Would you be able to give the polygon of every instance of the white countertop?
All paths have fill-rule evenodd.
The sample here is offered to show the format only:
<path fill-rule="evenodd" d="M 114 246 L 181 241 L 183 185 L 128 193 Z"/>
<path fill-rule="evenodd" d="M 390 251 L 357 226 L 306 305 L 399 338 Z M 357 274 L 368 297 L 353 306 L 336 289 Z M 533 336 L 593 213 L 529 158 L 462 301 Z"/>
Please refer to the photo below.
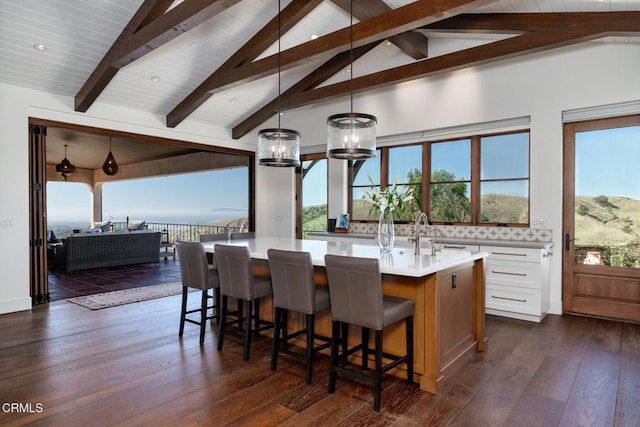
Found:
<path fill-rule="evenodd" d="M 377 245 L 368 245 L 343 242 L 332 242 L 320 240 L 307 240 L 265 237 L 258 237 L 254 239 L 204 242 L 205 251 L 213 253 L 215 244 L 227 244 L 248 247 L 252 258 L 266 260 L 268 259 L 267 253 L 268 249 L 274 249 L 310 252 L 313 264 L 317 266 L 324 266 L 324 255 L 328 254 L 379 259 L 381 273 L 413 277 L 420 277 L 429 275 L 448 268 L 487 257 L 489 253 L 476 251 L 444 249 L 432 257 L 429 249 L 423 249 L 421 255 L 415 256 L 412 249 L 402 248 L 395 248 L 391 253 L 382 253 Z"/>

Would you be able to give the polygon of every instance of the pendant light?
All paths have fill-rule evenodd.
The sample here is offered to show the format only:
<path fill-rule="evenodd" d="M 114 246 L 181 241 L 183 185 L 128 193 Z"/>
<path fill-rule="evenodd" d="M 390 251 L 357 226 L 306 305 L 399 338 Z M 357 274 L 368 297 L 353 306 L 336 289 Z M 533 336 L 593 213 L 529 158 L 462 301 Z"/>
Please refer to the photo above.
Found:
<path fill-rule="evenodd" d="M 327 157 L 346 160 L 355 159 L 362 159 L 375 157 L 376 153 L 376 130 L 377 120 L 375 116 L 367 114 L 353 112 L 353 0 L 350 3 L 350 14 L 351 18 L 350 31 L 350 52 L 351 56 L 350 73 L 350 113 L 336 114 L 328 117 L 327 122 L 328 131 L 327 138 Z"/>
<path fill-rule="evenodd" d="M 110 148 L 109 153 L 104 163 L 102 168 L 105 174 L 109 176 L 111 176 L 116 175 L 119 169 L 111 150 L 112 141 L 111 140 L 111 135 L 109 138 Z"/>
<path fill-rule="evenodd" d="M 64 158 L 60 163 L 56 165 L 56 172 L 61 174 L 65 181 L 67 181 L 69 175 L 75 172 L 76 168 L 67 158 L 67 149 L 68 145 L 65 143 L 65 154 Z"/>
<path fill-rule="evenodd" d="M 288 167 L 296 167 L 300 166 L 300 133 L 294 130 L 286 129 L 281 128 L 280 124 L 281 110 L 280 96 L 281 88 L 281 81 L 280 70 L 281 66 L 280 51 L 281 28 L 280 17 L 280 0 L 278 3 L 278 128 L 261 129 L 258 134 L 258 164 L 265 166 Z"/>

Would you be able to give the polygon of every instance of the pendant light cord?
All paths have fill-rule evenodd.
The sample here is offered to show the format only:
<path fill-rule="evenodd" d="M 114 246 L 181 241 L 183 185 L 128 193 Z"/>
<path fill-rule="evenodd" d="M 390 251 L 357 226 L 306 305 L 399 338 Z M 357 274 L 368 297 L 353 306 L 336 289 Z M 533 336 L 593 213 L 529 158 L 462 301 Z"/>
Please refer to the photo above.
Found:
<path fill-rule="evenodd" d="M 350 3 L 350 79 L 349 83 L 350 95 L 350 110 L 353 114 L 353 0 L 351 0 Z"/>
<path fill-rule="evenodd" d="M 281 114 L 281 0 L 278 0 L 278 129 L 281 129 L 281 118 L 280 120 Z"/>

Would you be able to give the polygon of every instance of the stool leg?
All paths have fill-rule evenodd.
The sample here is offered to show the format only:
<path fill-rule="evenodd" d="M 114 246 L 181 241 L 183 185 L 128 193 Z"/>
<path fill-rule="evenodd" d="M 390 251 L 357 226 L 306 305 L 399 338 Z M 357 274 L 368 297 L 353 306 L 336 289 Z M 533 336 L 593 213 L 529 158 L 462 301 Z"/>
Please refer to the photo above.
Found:
<path fill-rule="evenodd" d="M 221 301 L 220 291 L 220 287 L 216 288 L 215 288 L 214 292 L 215 296 L 216 322 L 219 326 L 220 322 Z"/>
<path fill-rule="evenodd" d="M 218 351 L 222 350 L 223 346 L 223 341 L 225 332 L 227 311 L 228 298 L 225 294 L 222 298 L 222 307 L 220 315 L 220 330 L 217 347 Z"/>
<path fill-rule="evenodd" d="M 380 409 L 381 392 L 382 376 L 382 330 L 375 330 L 375 366 L 374 389 L 374 411 L 378 412 Z"/>
<path fill-rule="evenodd" d="M 251 325 L 252 315 L 252 300 L 246 301 L 247 306 L 246 313 L 247 311 L 246 322 L 246 328 L 244 338 L 243 360 L 248 362 L 249 356 L 250 342 L 250 338 L 252 330 Z"/>
<path fill-rule="evenodd" d="M 208 294 L 207 296 L 208 290 L 202 290 L 201 300 L 200 319 L 200 345 L 202 345 L 204 341 L 206 323 L 207 313 L 207 304 Z"/>
<path fill-rule="evenodd" d="M 362 369 L 365 371 L 369 370 L 368 369 L 368 358 L 369 350 L 368 346 L 369 340 L 369 329 L 364 327 L 362 327 L 361 335 L 362 343 Z"/>
<path fill-rule="evenodd" d="M 307 338 L 306 361 L 306 384 L 311 384 L 313 364 L 313 356 L 314 338 L 315 318 L 314 314 L 306 314 L 307 326 Z"/>
<path fill-rule="evenodd" d="M 255 332 L 256 336 L 259 336 L 260 318 L 260 303 L 259 298 L 258 298 L 254 300 L 254 311 L 255 315 L 254 320 L 254 324 Z"/>
<path fill-rule="evenodd" d="M 181 309 L 181 315 L 179 331 L 179 337 L 183 336 L 185 321 L 186 316 L 187 304 L 188 290 L 186 286 L 183 286 L 182 294 Z"/>
<path fill-rule="evenodd" d="M 342 354 L 341 359 L 343 359 L 343 363 L 347 365 L 348 359 L 348 354 L 347 356 L 348 348 L 348 336 L 349 324 L 342 322 L 341 323 L 341 329 L 340 336 L 342 348 Z"/>
<path fill-rule="evenodd" d="M 338 353 L 339 341 L 341 340 L 340 333 L 340 322 L 332 320 L 331 348 L 331 356 L 329 373 L 329 377 L 328 392 L 332 394 L 335 390 L 336 377 L 336 373 L 334 369 L 338 363 Z"/>
<path fill-rule="evenodd" d="M 277 307 L 275 309 L 275 318 L 274 327 L 272 348 L 271 369 L 273 371 L 275 371 L 277 366 L 278 350 L 280 343 L 280 336 L 282 309 Z"/>
<path fill-rule="evenodd" d="M 406 331 L 407 353 L 407 376 L 408 384 L 411 385 L 413 384 L 413 367 L 414 361 L 413 357 L 414 353 L 413 328 L 413 316 L 406 317 Z"/>

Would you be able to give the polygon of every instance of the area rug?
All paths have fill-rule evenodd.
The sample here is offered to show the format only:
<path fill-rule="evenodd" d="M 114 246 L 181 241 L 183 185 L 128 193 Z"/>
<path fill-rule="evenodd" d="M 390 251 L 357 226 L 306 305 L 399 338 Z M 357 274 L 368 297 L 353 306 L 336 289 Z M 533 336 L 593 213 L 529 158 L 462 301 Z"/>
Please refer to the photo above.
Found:
<path fill-rule="evenodd" d="M 182 292 L 182 286 L 181 282 L 174 282 L 137 288 L 108 292 L 85 296 L 70 298 L 66 301 L 83 306 L 92 310 L 96 310 L 132 303 L 169 296 L 175 295 Z"/>

